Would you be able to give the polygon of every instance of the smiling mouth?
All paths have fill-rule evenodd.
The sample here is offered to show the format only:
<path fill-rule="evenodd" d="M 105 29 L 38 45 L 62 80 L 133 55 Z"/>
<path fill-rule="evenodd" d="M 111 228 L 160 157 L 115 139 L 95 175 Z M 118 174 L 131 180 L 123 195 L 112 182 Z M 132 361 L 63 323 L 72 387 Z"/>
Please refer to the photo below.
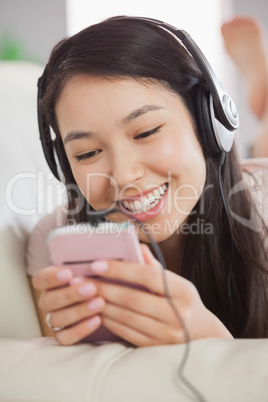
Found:
<path fill-rule="evenodd" d="M 163 184 L 165 185 L 160 186 L 147 194 L 139 198 L 132 201 L 128 200 L 120 201 L 121 205 L 128 211 L 134 214 L 138 214 L 150 211 L 152 209 L 160 202 L 166 192 L 168 187 L 168 183 Z"/>

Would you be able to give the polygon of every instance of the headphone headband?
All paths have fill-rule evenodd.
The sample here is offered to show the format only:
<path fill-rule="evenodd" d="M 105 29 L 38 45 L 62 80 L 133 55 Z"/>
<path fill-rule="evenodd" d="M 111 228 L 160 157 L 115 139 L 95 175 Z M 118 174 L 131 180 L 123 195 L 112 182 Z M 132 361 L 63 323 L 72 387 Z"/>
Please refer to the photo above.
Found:
<path fill-rule="evenodd" d="M 128 19 L 132 19 L 150 22 L 155 25 L 157 25 L 172 34 L 181 41 L 196 62 L 202 73 L 206 81 L 212 96 L 215 105 L 216 113 L 222 123 L 228 130 L 234 130 L 238 128 L 239 124 L 239 116 L 234 102 L 223 88 L 216 76 L 209 62 L 201 50 L 192 38 L 185 30 L 181 30 L 169 24 L 159 20 L 150 18 L 121 16 L 114 18 L 119 20 Z"/>

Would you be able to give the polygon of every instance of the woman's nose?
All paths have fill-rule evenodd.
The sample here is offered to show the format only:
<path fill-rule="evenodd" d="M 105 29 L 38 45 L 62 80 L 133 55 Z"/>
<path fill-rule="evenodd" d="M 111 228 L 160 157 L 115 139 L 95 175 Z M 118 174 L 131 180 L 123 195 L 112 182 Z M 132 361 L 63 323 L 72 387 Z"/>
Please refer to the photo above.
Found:
<path fill-rule="evenodd" d="M 117 186 L 120 190 L 134 183 L 142 177 L 144 173 L 144 167 L 143 163 L 138 156 L 133 150 L 121 149 L 120 152 L 115 153 L 113 157 L 112 170 L 111 174 L 112 178 L 111 183 L 113 186 Z"/>

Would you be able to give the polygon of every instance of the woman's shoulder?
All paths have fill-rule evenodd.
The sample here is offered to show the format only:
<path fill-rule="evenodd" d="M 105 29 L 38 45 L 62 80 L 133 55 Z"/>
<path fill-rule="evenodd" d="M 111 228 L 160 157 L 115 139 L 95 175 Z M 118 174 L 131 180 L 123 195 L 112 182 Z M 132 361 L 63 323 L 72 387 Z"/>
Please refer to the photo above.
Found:
<path fill-rule="evenodd" d="M 29 237 L 26 257 L 27 263 L 27 273 L 32 276 L 41 269 L 51 265 L 51 262 L 47 247 L 46 240 L 49 233 L 54 229 L 58 227 L 66 225 L 67 219 L 67 212 L 65 207 L 61 206 L 56 208 L 53 213 L 47 215 L 40 220 L 35 227 Z"/>
<path fill-rule="evenodd" d="M 241 161 L 242 170 L 244 171 L 248 171 L 252 173 L 256 172 L 258 170 L 262 170 L 268 174 L 268 157 L 264 158 L 253 158 L 245 159 Z"/>
<path fill-rule="evenodd" d="M 251 178 L 252 183 L 256 182 L 255 183 L 255 185 L 259 187 L 261 186 L 264 193 L 268 194 L 268 158 L 253 158 L 249 159 L 243 160 L 241 162 L 241 166 L 244 177 L 249 178 Z"/>

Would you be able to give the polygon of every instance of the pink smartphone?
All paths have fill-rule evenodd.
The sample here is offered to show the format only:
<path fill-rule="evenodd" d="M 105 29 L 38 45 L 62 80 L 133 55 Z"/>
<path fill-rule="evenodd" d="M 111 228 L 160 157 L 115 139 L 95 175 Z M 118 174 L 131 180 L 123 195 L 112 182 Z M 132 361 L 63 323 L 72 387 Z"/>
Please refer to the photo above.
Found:
<path fill-rule="evenodd" d="M 134 262 L 143 263 L 144 261 L 135 227 L 133 224 L 125 223 L 117 223 L 105 222 L 94 226 L 85 223 L 71 226 L 67 226 L 54 229 L 47 237 L 47 243 L 52 262 L 56 266 L 67 266 L 73 271 L 76 276 L 97 276 L 91 270 L 90 265 L 93 261 L 106 259 L 123 260 L 130 262 Z M 123 340 L 103 326 L 101 326 L 83 341 L 90 342 L 114 342 Z M 142 288 L 139 286 L 124 283 L 128 286 L 138 288 Z"/>
<path fill-rule="evenodd" d="M 143 258 L 138 237 L 134 225 L 127 223 L 120 224 L 116 223 L 105 222 L 95 226 L 88 224 L 79 224 L 57 228 L 48 235 L 47 242 L 51 258 L 55 266 L 61 266 L 63 265 L 70 266 L 75 275 L 84 275 L 89 276 L 94 275 L 89 266 L 93 261 L 103 259 L 123 260 L 131 262 L 135 262 L 144 263 Z"/>

